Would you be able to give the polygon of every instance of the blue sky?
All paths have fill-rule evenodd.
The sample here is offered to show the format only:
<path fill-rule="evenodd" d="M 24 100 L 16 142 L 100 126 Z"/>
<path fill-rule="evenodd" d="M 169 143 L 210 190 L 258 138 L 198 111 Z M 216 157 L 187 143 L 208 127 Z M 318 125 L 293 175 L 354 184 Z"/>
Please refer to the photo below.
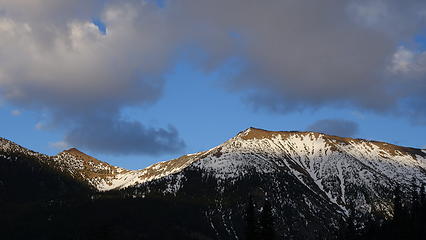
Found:
<path fill-rule="evenodd" d="M 159 161 L 171 159 L 184 154 L 206 150 L 222 143 L 248 127 L 256 127 L 271 130 L 313 130 L 332 134 L 384 141 L 409 147 L 426 148 L 426 37 L 426 4 L 421 1 L 349 1 L 336 4 L 331 0 L 315 3 L 302 0 L 295 5 L 287 1 L 268 0 L 268 4 L 260 3 L 244 4 L 239 0 L 230 2 L 219 0 L 213 4 L 208 1 L 183 0 L 178 2 L 166 1 L 159 5 L 137 0 L 113 1 L 58 1 L 56 5 L 47 4 L 50 0 L 28 2 L 0 1 L 0 136 L 37 151 L 52 155 L 70 147 L 76 147 L 91 155 L 109 163 L 131 169 L 142 168 Z"/>

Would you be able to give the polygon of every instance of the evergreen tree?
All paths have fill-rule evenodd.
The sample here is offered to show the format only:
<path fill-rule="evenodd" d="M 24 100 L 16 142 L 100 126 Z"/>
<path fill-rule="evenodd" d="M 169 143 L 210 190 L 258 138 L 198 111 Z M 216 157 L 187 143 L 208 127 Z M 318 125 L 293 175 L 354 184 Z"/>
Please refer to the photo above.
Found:
<path fill-rule="evenodd" d="M 412 203 L 411 210 L 411 216 L 414 218 L 416 218 L 419 212 L 420 206 L 420 202 L 418 190 L 417 184 L 416 183 L 414 178 L 413 180 L 411 189 L 412 191 L 412 196 L 411 205 Z"/>
<path fill-rule="evenodd" d="M 246 208 L 246 239 L 249 240 L 257 240 L 257 239 L 258 226 L 255 212 L 255 208 L 252 197 L 250 194 Z"/>
<path fill-rule="evenodd" d="M 411 189 L 412 193 L 411 205 L 410 214 L 411 229 L 410 234 L 413 238 L 413 239 L 417 239 L 418 237 L 417 236 L 419 231 L 417 230 L 421 227 L 419 226 L 420 222 L 421 213 L 420 215 L 421 208 L 418 190 L 417 184 L 416 183 L 414 178 L 413 180 Z"/>
<path fill-rule="evenodd" d="M 265 200 L 262 212 L 260 221 L 261 227 L 261 239 L 264 240 L 273 240 L 275 237 L 274 221 L 272 213 L 272 208 L 270 202 L 267 200 Z"/>
<path fill-rule="evenodd" d="M 404 207 L 402 199 L 402 193 L 399 187 L 397 187 L 394 192 L 394 213 L 393 220 L 391 224 L 392 228 L 393 236 L 396 239 L 406 239 L 410 236 L 408 236 L 410 233 L 409 227 L 410 229 L 410 220 L 409 216 L 408 209 Z"/>
<path fill-rule="evenodd" d="M 349 215 L 346 221 L 347 223 L 347 225 L 344 234 L 344 239 L 347 240 L 351 240 L 356 239 L 357 233 L 356 234 L 355 217 L 355 209 L 354 211 L 353 207 L 350 207 Z"/>
<path fill-rule="evenodd" d="M 401 192 L 398 186 L 394 191 L 394 200 L 393 198 L 394 212 L 393 221 L 394 223 L 398 223 L 402 221 L 405 215 L 406 215 L 404 209 L 402 202 L 401 196 Z"/>

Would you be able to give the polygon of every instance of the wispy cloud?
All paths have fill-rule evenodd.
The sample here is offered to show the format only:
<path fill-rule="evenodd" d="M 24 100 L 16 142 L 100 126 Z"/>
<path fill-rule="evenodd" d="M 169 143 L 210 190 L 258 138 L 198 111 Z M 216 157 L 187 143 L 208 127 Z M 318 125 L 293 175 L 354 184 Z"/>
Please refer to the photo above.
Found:
<path fill-rule="evenodd" d="M 52 149 L 53 148 L 60 150 L 64 150 L 69 148 L 70 146 L 69 144 L 63 141 L 59 141 L 57 142 L 53 142 L 49 143 L 49 145 Z"/>
<path fill-rule="evenodd" d="M 15 109 L 16 110 L 12 110 L 11 113 L 12 116 L 19 116 L 23 113 L 19 110 Z"/>
<path fill-rule="evenodd" d="M 339 136 L 344 137 L 351 137 L 355 136 L 358 132 L 359 127 L 357 123 L 352 121 L 341 119 L 322 119 L 324 120 L 319 120 L 308 126 L 307 130 L 312 131 L 319 132 L 331 135 Z"/>
<path fill-rule="evenodd" d="M 37 122 L 34 127 L 36 128 L 34 129 L 41 130 L 44 128 L 44 124 L 40 122 Z"/>

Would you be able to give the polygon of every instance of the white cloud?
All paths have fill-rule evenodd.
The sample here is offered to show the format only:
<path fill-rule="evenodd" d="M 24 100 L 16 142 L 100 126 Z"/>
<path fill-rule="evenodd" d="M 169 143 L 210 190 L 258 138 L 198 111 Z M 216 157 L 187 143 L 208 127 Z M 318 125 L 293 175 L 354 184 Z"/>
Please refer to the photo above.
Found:
<path fill-rule="evenodd" d="M 401 37 L 411 37 L 410 35 L 415 34 L 418 29 L 421 29 L 424 24 L 425 2 L 421 0 L 399 1 L 401 0 L 356 0 L 352 1 L 348 1 L 349 5 L 348 6 L 349 13 L 354 19 L 358 23 L 364 26 L 383 32 L 396 39 L 401 39 Z"/>
<path fill-rule="evenodd" d="M 43 130 L 46 129 L 46 125 L 45 124 L 41 122 L 37 122 L 35 125 L 35 129 L 39 130 Z"/>
<path fill-rule="evenodd" d="M 12 117 L 13 116 L 19 116 L 23 113 L 19 110 L 17 109 L 13 110 L 11 112 Z"/>
<path fill-rule="evenodd" d="M 393 56 L 391 70 L 393 73 L 411 76 L 424 76 L 426 73 L 426 52 L 416 52 L 405 47 L 400 47 L 397 51 Z"/>
<path fill-rule="evenodd" d="M 61 150 L 64 150 L 69 148 L 69 144 L 63 141 L 59 141 L 57 142 L 51 142 L 49 143 L 49 147 Z"/>
<path fill-rule="evenodd" d="M 6 93 L 5 98 L 10 101 L 19 103 L 23 101 L 30 101 L 34 104 L 40 104 L 54 108 L 78 111 L 85 108 L 101 107 L 118 109 L 121 105 L 149 102 L 158 97 L 163 83 L 162 75 L 169 67 L 172 53 L 170 49 L 174 44 L 167 36 L 167 29 L 161 23 L 161 16 L 148 12 L 141 8 L 139 12 L 132 8 L 124 6 L 111 6 L 105 13 L 105 22 L 108 26 L 108 33 L 104 36 L 93 23 L 82 20 L 74 20 L 68 23 L 65 29 L 50 25 L 44 25 L 40 26 L 32 23 L 21 22 L 10 18 L 0 18 L 0 44 L 7 47 L 2 47 L 0 88 Z M 46 41 L 41 42 L 38 35 L 42 32 L 46 32 L 52 42 L 46 49 Z M 115 19 L 110 12 L 121 15 Z"/>

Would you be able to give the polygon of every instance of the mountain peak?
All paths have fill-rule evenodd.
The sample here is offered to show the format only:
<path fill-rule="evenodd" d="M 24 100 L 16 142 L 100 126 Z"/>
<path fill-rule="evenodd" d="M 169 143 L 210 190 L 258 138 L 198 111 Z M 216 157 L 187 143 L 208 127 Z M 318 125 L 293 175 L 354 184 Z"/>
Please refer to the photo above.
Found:
<path fill-rule="evenodd" d="M 88 155 L 81 151 L 76 148 L 71 148 L 62 152 L 63 153 L 69 154 L 71 155 L 85 161 L 92 161 L 96 162 L 100 161 L 98 160 L 93 157 Z"/>
<path fill-rule="evenodd" d="M 275 136 L 279 135 L 283 135 L 287 136 L 291 134 L 311 133 L 311 132 L 290 131 L 271 131 L 259 128 L 251 127 L 250 127 L 245 130 L 239 133 L 237 136 L 244 140 L 261 139 L 269 139 L 274 137 Z M 314 133 L 312 132 L 312 134 L 317 134 L 319 133 Z"/>
<path fill-rule="evenodd" d="M 64 152 L 73 153 L 83 153 L 81 151 L 76 148 L 71 148 L 67 150 L 64 150 Z"/>
<path fill-rule="evenodd" d="M 245 130 L 239 133 L 237 136 L 244 140 L 257 139 L 269 138 L 273 136 L 275 132 L 262 129 L 258 128 L 250 127 Z"/>
<path fill-rule="evenodd" d="M 88 155 L 76 148 L 71 148 L 67 150 L 62 151 L 65 153 L 71 154 L 77 156 L 83 155 L 88 156 L 90 155 Z"/>

